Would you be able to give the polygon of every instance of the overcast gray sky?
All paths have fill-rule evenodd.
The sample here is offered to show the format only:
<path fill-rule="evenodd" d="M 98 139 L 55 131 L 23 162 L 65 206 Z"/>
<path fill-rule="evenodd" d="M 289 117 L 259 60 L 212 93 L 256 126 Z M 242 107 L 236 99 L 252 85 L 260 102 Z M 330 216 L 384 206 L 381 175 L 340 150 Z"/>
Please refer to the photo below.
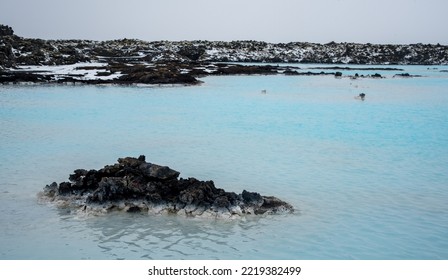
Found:
<path fill-rule="evenodd" d="M 53 39 L 93 39 L 98 40 L 134 38 L 152 41 L 157 40 L 261 40 L 271 42 L 288 42 L 295 41 L 325 43 L 332 41 L 340 42 L 379 43 L 435 43 L 448 44 L 448 0 L 0 0 L 0 23 L 10 25 L 18 36 L 34 38 Z"/>

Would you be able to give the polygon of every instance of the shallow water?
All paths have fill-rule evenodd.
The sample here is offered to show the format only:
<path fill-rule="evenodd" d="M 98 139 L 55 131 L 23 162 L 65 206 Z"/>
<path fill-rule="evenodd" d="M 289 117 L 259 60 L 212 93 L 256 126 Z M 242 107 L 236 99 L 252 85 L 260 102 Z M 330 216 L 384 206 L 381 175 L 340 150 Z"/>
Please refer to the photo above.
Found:
<path fill-rule="evenodd" d="M 419 78 L 392 78 L 398 71 L 340 71 L 346 74 L 382 74 L 387 79 L 336 79 L 331 76 L 238 76 L 204 78 L 202 86 L 174 87 L 60 86 L 0 86 L 0 259 L 448 259 L 448 73 L 440 72 L 448 67 L 398 66 L 409 73 L 424 75 Z M 181 172 L 181 177 L 195 177 L 202 180 L 212 179 L 218 187 L 239 193 L 245 189 L 279 197 L 293 204 L 297 211 L 291 215 L 255 217 L 229 221 L 117 213 L 99 217 L 81 217 L 39 202 L 36 195 L 47 184 L 67 180 L 70 173 L 76 168 L 97 169 L 115 162 L 118 157 L 135 156 L 145 154 L 148 161 L 169 166 Z M 366 93 L 366 101 L 354 99 L 361 91 Z"/>

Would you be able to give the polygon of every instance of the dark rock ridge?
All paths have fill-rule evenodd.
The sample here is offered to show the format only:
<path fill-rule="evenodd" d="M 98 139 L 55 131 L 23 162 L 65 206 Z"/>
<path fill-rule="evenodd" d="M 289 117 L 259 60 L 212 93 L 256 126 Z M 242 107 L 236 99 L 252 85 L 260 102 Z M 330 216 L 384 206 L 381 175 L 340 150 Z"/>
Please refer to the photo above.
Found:
<path fill-rule="evenodd" d="M 437 65 L 448 64 L 448 46 L 423 44 L 399 45 L 392 45 L 341 43 L 332 42 L 327 44 L 305 43 L 296 42 L 275 44 L 255 41 L 234 41 L 230 42 L 210 41 L 160 41 L 148 42 L 140 40 L 128 39 L 105 41 L 79 40 L 47 40 L 23 38 L 16 35 L 10 26 L 0 25 L 0 82 L 66 82 L 131 84 L 132 83 L 159 84 L 198 84 L 197 78 L 206 75 L 251 74 L 282 74 L 284 69 L 267 68 L 263 66 L 239 67 L 228 67 L 216 63 L 241 62 L 301 63 L 350 64 L 375 64 L 379 65 L 402 64 Z M 81 74 L 56 75 L 51 73 L 36 73 L 36 71 L 11 71 L 15 68 L 27 65 L 53 66 L 58 65 L 72 65 L 78 63 L 104 63 L 103 69 L 99 69 L 94 78 L 85 79 Z M 294 69 L 284 74 L 295 74 Z"/>
<path fill-rule="evenodd" d="M 194 178 L 183 179 L 178 177 L 180 173 L 168 167 L 146 162 L 144 155 L 138 158 L 128 157 L 118 159 L 118 163 L 106 166 L 99 170 L 91 170 L 77 169 L 69 177 L 70 182 L 54 183 L 46 186 L 40 196 L 44 200 L 50 201 L 62 207 L 67 207 L 82 213 L 105 213 L 116 210 L 131 212 L 168 213 L 188 216 L 219 217 L 228 218 L 249 215 L 255 215 L 285 213 L 293 213 L 293 206 L 275 197 L 269 196 L 262 196 L 258 193 L 245 191 L 241 195 L 215 187 L 213 181 L 200 181 Z"/>

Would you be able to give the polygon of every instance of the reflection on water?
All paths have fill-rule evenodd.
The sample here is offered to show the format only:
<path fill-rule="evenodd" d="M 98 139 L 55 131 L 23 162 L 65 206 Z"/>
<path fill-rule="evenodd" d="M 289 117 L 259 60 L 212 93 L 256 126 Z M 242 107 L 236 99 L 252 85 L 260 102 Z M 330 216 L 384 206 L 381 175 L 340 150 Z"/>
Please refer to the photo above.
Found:
<path fill-rule="evenodd" d="M 96 246 L 90 249 L 95 254 L 101 253 L 106 259 L 224 259 L 244 259 L 247 255 L 247 248 L 253 248 L 251 253 L 269 255 L 264 247 L 269 246 L 272 241 L 267 240 L 261 244 L 258 236 L 268 236 L 273 222 L 277 227 L 286 217 L 281 216 L 273 217 L 250 217 L 233 220 L 219 220 L 204 218 L 187 218 L 170 215 L 155 215 L 143 213 L 128 213 L 114 212 L 105 216 L 75 217 L 65 211 L 59 211 L 63 228 L 65 223 L 70 232 L 83 236 L 89 233 L 89 237 Z"/>

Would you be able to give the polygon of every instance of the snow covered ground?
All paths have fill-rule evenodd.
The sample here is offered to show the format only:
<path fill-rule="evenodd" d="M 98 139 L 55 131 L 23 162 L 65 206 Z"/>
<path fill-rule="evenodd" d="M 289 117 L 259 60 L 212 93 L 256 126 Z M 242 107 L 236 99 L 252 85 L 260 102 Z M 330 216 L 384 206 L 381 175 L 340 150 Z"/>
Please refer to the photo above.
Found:
<path fill-rule="evenodd" d="M 29 65 L 19 66 L 16 68 L 10 69 L 11 72 L 28 72 L 37 73 L 41 75 L 49 75 L 54 76 L 55 81 L 65 78 L 70 77 L 76 80 L 84 81 L 95 80 L 100 80 L 104 81 L 111 80 L 121 77 L 123 75 L 119 72 L 113 74 L 104 68 L 108 66 L 108 63 L 88 62 L 81 62 L 77 63 L 68 65 Z"/>

